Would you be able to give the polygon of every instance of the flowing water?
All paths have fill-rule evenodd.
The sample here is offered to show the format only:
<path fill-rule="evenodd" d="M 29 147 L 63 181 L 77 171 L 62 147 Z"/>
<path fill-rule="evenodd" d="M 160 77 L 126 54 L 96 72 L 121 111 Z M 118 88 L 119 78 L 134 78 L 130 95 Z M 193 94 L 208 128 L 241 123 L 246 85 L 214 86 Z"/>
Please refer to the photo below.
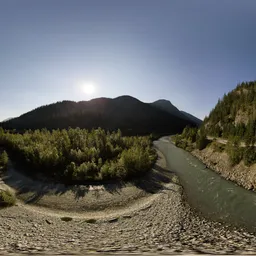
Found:
<path fill-rule="evenodd" d="M 251 232 L 256 232 L 256 192 L 249 191 L 239 186 L 232 182 L 226 180 L 210 169 L 209 169 L 198 159 L 182 149 L 178 148 L 166 138 L 163 138 L 154 143 L 164 155 L 165 155 L 168 169 L 175 172 L 179 177 L 181 184 L 183 187 L 189 204 L 193 208 L 202 214 L 202 215 L 211 219 L 244 228 Z"/>

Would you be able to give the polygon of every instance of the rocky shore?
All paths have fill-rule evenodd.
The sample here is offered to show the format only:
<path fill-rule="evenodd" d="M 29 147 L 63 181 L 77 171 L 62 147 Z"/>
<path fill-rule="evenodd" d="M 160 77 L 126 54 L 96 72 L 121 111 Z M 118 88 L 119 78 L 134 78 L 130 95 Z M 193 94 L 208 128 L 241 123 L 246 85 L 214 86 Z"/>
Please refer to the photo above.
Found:
<path fill-rule="evenodd" d="M 243 230 L 236 230 L 216 222 L 212 222 L 196 215 L 183 200 L 182 189 L 174 175 L 167 171 L 171 175 L 169 180 L 165 180 L 160 188 L 156 191 L 152 191 L 151 196 L 144 197 L 149 201 L 142 207 L 131 207 L 126 212 L 118 211 L 114 215 L 104 211 L 98 216 L 84 217 L 82 212 L 79 216 L 69 212 L 54 213 L 47 208 L 25 204 L 20 201 L 15 207 L 0 209 L 0 254 L 5 255 L 9 253 L 28 253 L 56 255 L 60 254 L 71 255 L 91 253 L 107 253 L 123 255 L 127 253 L 152 254 L 188 254 L 207 253 L 224 254 L 228 253 L 251 254 L 256 253 L 256 236 Z M 161 166 L 164 173 L 164 161 Z"/>

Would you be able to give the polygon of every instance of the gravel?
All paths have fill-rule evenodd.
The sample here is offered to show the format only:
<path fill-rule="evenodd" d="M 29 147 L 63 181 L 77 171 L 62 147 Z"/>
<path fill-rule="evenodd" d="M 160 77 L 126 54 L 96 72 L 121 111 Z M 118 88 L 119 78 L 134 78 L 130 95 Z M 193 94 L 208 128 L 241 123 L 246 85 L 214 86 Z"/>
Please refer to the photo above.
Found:
<path fill-rule="evenodd" d="M 30 211 L 22 205 L 15 206 L 11 208 L 2 209 L 0 212 L 0 252 L 23 252 L 66 253 L 70 252 L 80 254 L 98 252 L 124 253 L 131 252 L 139 252 L 137 253 L 149 252 L 158 253 L 156 252 L 175 253 L 229 253 L 256 252 L 256 237 L 244 231 L 232 230 L 227 228 L 219 223 L 210 222 L 195 215 L 183 202 L 180 187 L 175 184 L 171 184 L 165 189 L 161 191 L 161 195 L 154 200 L 151 206 L 145 209 L 132 212 L 129 216 L 125 215 L 110 219 L 106 218 L 93 221 L 86 221 L 80 218 L 74 218 L 63 221 L 61 216 L 51 216 L 44 213 L 34 211 Z"/>
<path fill-rule="evenodd" d="M 208 253 L 223 254 L 227 253 L 252 254 L 256 252 L 256 236 L 245 231 L 227 227 L 219 223 L 206 220 L 192 211 L 183 199 L 181 186 L 173 181 L 165 184 L 162 188 L 152 195 L 153 200 L 148 197 L 149 203 L 144 207 L 133 207 L 128 211 L 117 211 L 115 215 L 106 213 L 90 218 L 85 218 L 82 213 L 78 215 L 66 212 L 66 217 L 63 212 L 52 214 L 49 209 L 20 203 L 13 207 L 0 210 L 0 254 L 19 253 L 50 254 L 48 255 L 61 254 L 70 255 L 96 253 L 102 254 L 107 253 L 123 255 L 131 253 L 137 253 L 145 255 L 160 254 L 166 255 L 183 253 L 188 254 Z"/>

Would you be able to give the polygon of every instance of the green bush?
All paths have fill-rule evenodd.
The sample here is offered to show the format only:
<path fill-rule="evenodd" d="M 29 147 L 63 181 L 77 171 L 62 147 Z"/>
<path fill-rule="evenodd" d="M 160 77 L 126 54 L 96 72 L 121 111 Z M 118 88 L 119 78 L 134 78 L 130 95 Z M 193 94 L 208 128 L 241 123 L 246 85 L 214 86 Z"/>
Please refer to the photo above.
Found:
<path fill-rule="evenodd" d="M 251 166 L 251 165 L 256 163 L 256 148 L 254 147 L 247 147 L 244 151 L 243 158 L 245 165 L 250 166 Z"/>
<path fill-rule="evenodd" d="M 120 160 L 121 165 L 126 171 L 131 176 L 148 171 L 152 168 L 156 160 L 156 157 L 153 152 L 150 151 L 150 147 L 145 149 L 141 147 L 137 147 L 135 146 L 131 148 L 122 152 Z"/>
<path fill-rule="evenodd" d="M 193 128 L 186 126 L 188 127 L 185 127 L 181 135 L 181 138 L 185 139 L 191 143 L 194 143 L 196 140 L 198 130 L 197 128 Z"/>
<path fill-rule="evenodd" d="M 208 141 L 206 135 L 199 135 L 197 136 L 196 145 L 197 149 L 201 150 L 205 148 L 206 148 L 206 146 L 210 143 L 209 139 Z"/>
<path fill-rule="evenodd" d="M 8 161 L 8 153 L 7 155 L 6 151 L 2 151 L 4 152 L 0 155 L 0 167 L 5 168 L 7 167 Z"/>
<path fill-rule="evenodd" d="M 0 188 L 0 206 L 2 207 L 13 206 L 16 202 L 16 198 L 14 194 L 7 190 L 1 190 Z"/>
<path fill-rule="evenodd" d="M 127 178 L 128 174 L 127 170 L 124 167 L 124 166 L 117 162 L 113 161 L 111 162 L 107 162 L 101 167 L 100 174 L 100 178 L 108 180 L 115 179 L 123 179 Z"/>
<path fill-rule="evenodd" d="M 185 149 L 186 149 L 186 148 L 188 144 L 186 139 L 182 138 L 182 136 L 177 134 L 176 136 L 175 134 L 174 141 L 175 145 L 180 148 Z"/>
<path fill-rule="evenodd" d="M 240 163 L 240 162 L 243 158 L 243 150 L 245 149 L 237 147 L 232 146 L 234 147 L 229 147 L 228 151 L 227 151 L 229 158 L 230 162 L 232 165 L 236 165 Z"/>

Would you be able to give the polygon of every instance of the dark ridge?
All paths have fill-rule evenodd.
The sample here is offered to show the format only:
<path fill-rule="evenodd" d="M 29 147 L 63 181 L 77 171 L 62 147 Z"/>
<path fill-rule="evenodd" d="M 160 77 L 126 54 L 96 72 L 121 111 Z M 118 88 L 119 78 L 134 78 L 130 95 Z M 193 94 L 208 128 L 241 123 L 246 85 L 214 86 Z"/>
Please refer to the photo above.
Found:
<path fill-rule="evenodd" d="M 70 127 L 74 128 L 78 127 L 82 128 L 91 129 L 100 127 L 110 131 L 120 129 L 124 135 L 141 135 L 153 133 L 156 134 L 169 134 L 181 132 L 186 125 L 195 126 L 195 123 L 189 120 L 163 110 L 150 103 L 144 103 L 133 97 L 126 95 L 112 99 L 108 98 L 98 98 L 88 101 L 82 101 L 78 102 L 70 101 L 64 101 L 51 104 L 37 108 L 18 117 L 0 124 L 4 129 L 15 129 L 21 132 L 27 129 L 40 129 L 44 128 L 51 129 L 62 129 Z"/>
<path fill-rule="evenodd" d="M 152 105 L 175 116 L 193 123 L 194 125 L 199 126 L 202 122 L 201 120 L 197 118 L 192 115 L 185 112 L 181 111 L 176 107 L 169 101 L 164 99 L 160 99 L 150 104 Z"/>
<path fill-rule="evenodd" d="M 179 111 L 189 119 L 194 122 L 199 126 L 201 125 L 203 121 L 200 119 L 196 117 L 191 114 L 184 111 Z"/>

